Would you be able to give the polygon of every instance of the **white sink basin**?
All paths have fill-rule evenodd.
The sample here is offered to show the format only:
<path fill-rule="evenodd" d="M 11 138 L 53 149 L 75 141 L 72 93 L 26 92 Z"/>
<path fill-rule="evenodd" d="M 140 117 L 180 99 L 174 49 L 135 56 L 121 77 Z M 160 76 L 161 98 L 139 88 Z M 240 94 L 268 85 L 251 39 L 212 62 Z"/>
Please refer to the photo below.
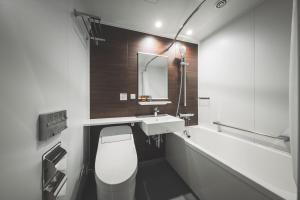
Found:
<path fill-rule="evenodd" d="M 148 117 L 142 118 L 142 122 L 140 122 L 140 126 L 147 136 L 161 134 L 173 132 L 182 131 L 184 130 L 185 123 L 184 125 L 184 120 L 178 118 L 173 116 L 168 115 L 164 115 L 162 116 L 152 117 Z"/>

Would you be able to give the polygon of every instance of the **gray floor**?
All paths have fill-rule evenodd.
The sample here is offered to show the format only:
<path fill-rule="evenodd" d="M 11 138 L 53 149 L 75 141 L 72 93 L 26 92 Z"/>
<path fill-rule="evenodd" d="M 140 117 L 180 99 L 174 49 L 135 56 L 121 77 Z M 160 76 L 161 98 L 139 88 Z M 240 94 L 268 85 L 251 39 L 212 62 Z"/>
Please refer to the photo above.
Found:
<path fill-rule="evenodd" d="M 198 200 L 188 187 L 183 181 L 169 165 L 166 161 L 163 160 L 161 161 L 139 165 L 136 181 L 136 200 Z M 86 185 L 84 189 L 83 196 L 82 200 L 97 200 L 96 191 L 96 186 L 93 174 L 90 174 Z"/>

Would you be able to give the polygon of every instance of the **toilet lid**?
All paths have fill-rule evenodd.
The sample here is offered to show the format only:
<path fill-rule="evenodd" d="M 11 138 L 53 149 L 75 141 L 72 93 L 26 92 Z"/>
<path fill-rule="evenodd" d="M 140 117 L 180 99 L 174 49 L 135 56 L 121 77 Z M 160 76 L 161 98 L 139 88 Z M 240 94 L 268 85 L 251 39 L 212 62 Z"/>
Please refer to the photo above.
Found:
<path fill-rule="evenodd" d="M 133 137 L 131 133 L 129 133 L 128 128 L 131 130 L 129 126 L 118 126 L 116 127 L 108 127 L 101 131 L 99 141 L 95 165 L 95 172 L 98 179 L 105 183 L 110 185 L 119 184 L 127 180 L 135 173 L 137 166 L 137 158 L 135 146 Z M 109 132 L 111 134 L 106 134 Z M 121 133 L 118 135 L 116 134 Z"/>

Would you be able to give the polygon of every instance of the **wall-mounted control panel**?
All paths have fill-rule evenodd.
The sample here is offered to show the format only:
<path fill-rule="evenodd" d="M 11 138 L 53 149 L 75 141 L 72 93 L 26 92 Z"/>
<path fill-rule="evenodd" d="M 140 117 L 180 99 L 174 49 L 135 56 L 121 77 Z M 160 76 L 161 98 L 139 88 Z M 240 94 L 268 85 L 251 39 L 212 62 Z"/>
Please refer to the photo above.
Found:
<path fill-rule="evenodd" d="M 67 153 L 65 149 L 61 147 L 61 143 L 58 143 L 43 155 L 42 160 L 42 184 L 43 200 L 59 200 L 64 199 L 66 193 L 67 177 L 66 172 L 67 162 L 66 155 Z"/>
<path fill-rule="evenodd" d="M 62 132 L 63 130 L 67 128 L 67 111 L 66 110 L 55 112 L 44 114 L 39 115 L 39 140 L 47 140 L 47 139 L 56 135 Z"/>

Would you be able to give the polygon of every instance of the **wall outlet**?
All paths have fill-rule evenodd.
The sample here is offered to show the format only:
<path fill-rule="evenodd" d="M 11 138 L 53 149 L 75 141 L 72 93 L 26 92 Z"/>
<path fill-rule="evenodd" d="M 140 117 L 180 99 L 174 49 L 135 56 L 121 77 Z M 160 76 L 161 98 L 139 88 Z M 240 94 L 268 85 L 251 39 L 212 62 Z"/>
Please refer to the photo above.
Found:
<path fill-rule="evenodd" d="M 135 100 L 136 98 L 136 94 L 130 94 L 130 98 L 131 100 Z"/>
<path fill-rule="evenodd" d="M 127 93 L 120 93 L 120 101 L 127 101 Z"/>

